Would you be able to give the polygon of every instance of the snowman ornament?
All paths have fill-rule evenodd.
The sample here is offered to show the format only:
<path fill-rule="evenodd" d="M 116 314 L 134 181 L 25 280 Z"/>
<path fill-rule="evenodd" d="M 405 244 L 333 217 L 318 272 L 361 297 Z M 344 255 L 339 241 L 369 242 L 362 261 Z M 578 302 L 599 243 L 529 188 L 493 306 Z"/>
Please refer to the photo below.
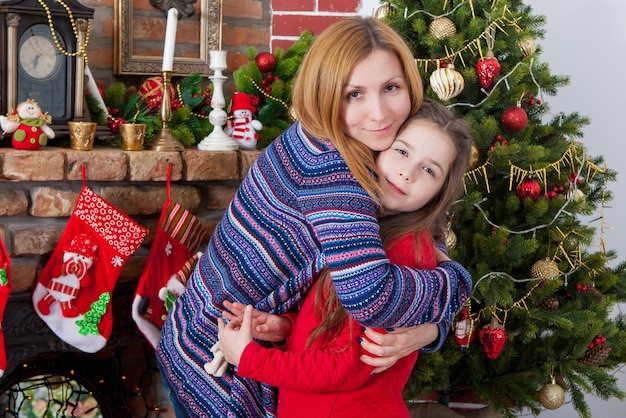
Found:
<path fill-rule="evenodd" d="M 256 148 L 257 142 L 259 136 L 257 132 L 263 128 L 262 124 L 257 120 L 253 119 L 253 113 L 257 110 L 252 103 L 253 95 L 240 92 L 236 92 L 233 97 L 231 104 L 231 109 L 232 117 L 227 122 L 225 129 L 226 134 L 231 136 L 241 149 L 245 149 L 252 150 Z"/>

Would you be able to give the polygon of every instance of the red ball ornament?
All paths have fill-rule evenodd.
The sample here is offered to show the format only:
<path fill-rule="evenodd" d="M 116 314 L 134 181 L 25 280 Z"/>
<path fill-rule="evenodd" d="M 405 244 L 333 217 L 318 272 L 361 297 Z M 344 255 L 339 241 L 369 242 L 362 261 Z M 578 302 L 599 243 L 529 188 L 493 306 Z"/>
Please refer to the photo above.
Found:
<path fill-rule="evenodd" d="M 483 88 L 487 89 L 491 87 L 496 76 L 498 76 L 500 72 L 500 65 L 498 61 L 495 57 L 488 57 L 480 59 L 476 64 L 475 69 L 481 85 Z"/>
<path fill-rule="evenodd" d="M 527 114 L 521 107 L 517 106 L 512 106 L 505 110 L 502 115 L 501 121 L 504 127 L 510 131 L 515 132 L 520 131 L 526 127 L 528 120 Z"/>
<path fill-rule="evenodd" d="M 507 340 L 507 334 L 503 327 L 496 321 L 492 320 L 491 324 L 484 325 L 479 334 L 479 339 L 484 349 L 487 356 L 490 360 L 496 359 L 502 351 Z"/>
<path fill-rule="evenodd" d="M 160 108 L 161 106 L 163 95 L 163 79 L 159 76 L 147 78 L 139 88 L 138 92 L 141 96 L 146 104 L 151 108 Z M 169 91 L 170 101 L 176 97 L 176 93 L 173 85 L 169 84 Z"/>
<path fill-rule="evenodd" d="M 528 197 L 535 200 L 540 196 L 541 192 L 541 187 L 539 183 L 536 179 L 532 178 L 526 178 L 517 186 L 516 191 L 517 196 L 521 199 Z"/>
<path fill-rule="evenodd" d="M 258 67 L 261 72 L 266 73 L 270 72 L 274 70 L 276 66 L 276 58 L 271 53 L 267 52 L 261 52 L 255 57 L 255 61 Z"/>

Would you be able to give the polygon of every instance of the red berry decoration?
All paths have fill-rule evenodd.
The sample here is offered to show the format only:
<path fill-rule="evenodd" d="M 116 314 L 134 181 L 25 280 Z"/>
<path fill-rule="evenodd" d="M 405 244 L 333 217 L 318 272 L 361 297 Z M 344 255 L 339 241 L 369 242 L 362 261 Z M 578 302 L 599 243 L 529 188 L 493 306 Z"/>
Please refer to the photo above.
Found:
<path fill-rule="evenodd" d="M 507 339 L 507 335 L 505 330 L 494 317 L 492 318 L 491 323 L 484 326 L 479 333 L 479 338 L 487 356 L 490 360 L 494 360 L 499 356 L 503 349 Z"/>
<path fill-rule="evenodd" d="M 272 53 L 266 52 L 261 52 L 255 57 L 255 61 L 259 69 L 263 73 L 268 73 L 274 70 L 276 66 L 276 60 Z"/>
<path fill-rule="evenodd" d="M 486 89 L 490 88 L 493 84 L 495 77 L 499 75 L 500 71 L 500 65 L 497 59 L 493 55 L 493 54 L 490 50 L 491 54 L 488 53 L 486 58 L 482 58 L 476 63 L 475 68 L 479 80 L 482 87 Z"/>
<path fill-rule="evenodd" d="M 517 186 L 516 191 L 517 196 L 521 199 L 528 197 L 535 200 L 540 196 L 541 192 L 541 187 L 538 181 L 533 178 L 526 178 Z"/>
<path fill-rule="evenodd" d="M 505 110 L 502 115 L 501 121 L 504 127 L 510 131 L 515 132 L 520 131 L 526 127 L 528 120 L 527 114 L 521 107 L 517 106 L 512 106 Z"/>

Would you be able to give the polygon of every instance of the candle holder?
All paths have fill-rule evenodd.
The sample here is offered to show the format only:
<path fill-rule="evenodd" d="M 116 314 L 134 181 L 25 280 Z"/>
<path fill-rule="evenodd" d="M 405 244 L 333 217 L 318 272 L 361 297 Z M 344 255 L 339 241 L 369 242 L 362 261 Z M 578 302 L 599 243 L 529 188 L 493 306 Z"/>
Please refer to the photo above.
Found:
<path fill-rule="evenodd" d="M 162 71 L 163 79 L 163 91 L 160 115 L 162 123 L 162 128 L 158 135 L 151 143 L 150 149 L 156 151 L 162 151 L 171 152 L 184 150 L 184 146 L 172 135 L 168 125 L 171 118 L 171 107 L 169 91 L 171 76 L 172 71 Z"/>
<path fill-rule="evenodd" d="M 223 109 L 225 105 L 225 100 L 223 92 L 223 85 L 227 77 L 221 73 L 227 68 L 226 61 L 226 51 L 210 51 L 210 69 L 214 70 L 213 75 L 209 77 L 213 84 L 213 90 L 211 104 L 212 109 L 209 115 L 209 121 L 214 127 L 213 131 L 198 144 L 198 149 L 202 150 L 221 151 L 228 151 L 237 150 L 239 147 L 232 137 L 224 132 L 223 127 L 226 123 L 227 119 L 227 114 Z"/>

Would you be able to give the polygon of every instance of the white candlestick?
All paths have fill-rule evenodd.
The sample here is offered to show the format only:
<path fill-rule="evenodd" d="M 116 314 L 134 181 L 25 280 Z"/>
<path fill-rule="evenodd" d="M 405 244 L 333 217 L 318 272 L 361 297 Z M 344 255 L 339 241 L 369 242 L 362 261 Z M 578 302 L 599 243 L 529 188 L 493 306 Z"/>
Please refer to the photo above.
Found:
<path fill-rule="evenodd" d="M 173 67 L 174 53 L 176 36 L 178 16 L 178 11 L 174 8 L 169 8 L 167 16 L 167 24 L 166 28 L 164 49 L 163 58 L 162 71 L 172 71 Z"/>
<path fill-rule="evenodd" d="M 101 96 L 94 78 L 88 66 L 86 66 L 84 72 L 87 78 L 87 88 L 91 96 L 97 100 L 99 106 L 106 115 L 107 113 L 107 108 L 102 96 Z"/>
<path fill-rule="evenodd" d="M 209 50 L 210 60 L 210 68 L 215 69 L 222 69 L 222 70 L 227 68 L 227 51 L 219 50 Z"/>

